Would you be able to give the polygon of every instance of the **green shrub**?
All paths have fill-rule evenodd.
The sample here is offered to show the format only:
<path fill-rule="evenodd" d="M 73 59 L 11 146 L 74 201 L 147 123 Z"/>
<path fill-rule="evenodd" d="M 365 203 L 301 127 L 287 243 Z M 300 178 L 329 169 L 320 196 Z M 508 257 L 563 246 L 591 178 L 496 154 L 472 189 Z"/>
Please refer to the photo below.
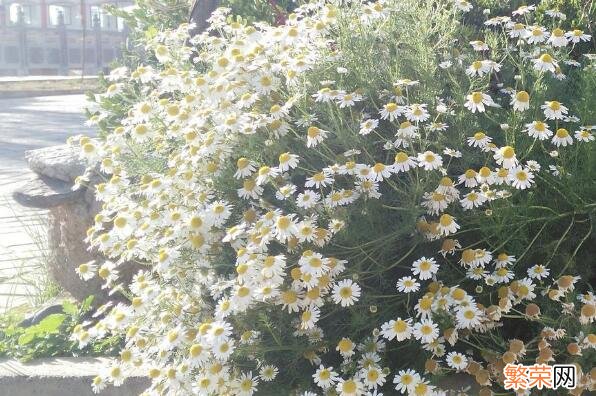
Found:
<path fill-rule="evenodd" d="M 307 4 L 296 9 L 283 26 L 249 25 L 220 11 L 214 16 L 210 34 L 189 38 L 187 25 L 150 36 L 145 44 L 157 63 L 110 76 L 111 86 L 96 99 L 101 108 L 92 118 L 104 132 L 101 139 L 80 138 L 81 155 L 100 168 L 106 181 L 96 187 L 104 208 L 89 231 L 90 243 L 115 261 L 96 269 L 108 286 L 118 287 L 117 268 L 132 260 L 148 266 L 125 289 L 131 303 L 115 305 L 100 326 L 87 330 L 92 337 L 126 333 L 125 357 L 93 382 L 96 389 L 122 380 L 129 365 L 144 366 L 153 380 L 151 391 L 173 394 L 306 394 L 313 390 L 325 394 L 358 395 L 375 391 L 430 394 L 448 374 L 466 373 L 478 384 L 472 392 L 504 392 L 503 368 L 508 364 L 574 363 L 581 367 L 578 391 L 590 388 L 595 345 L 593 280 L 595 193 L 593 118 L 594 58 L 586 55 L 591 38 L 574 33 L 575 27 L 543 7 L 517 9 L 501 1 L 486 15 L 482 2 L 466 14 L 466 1 L 404 0 L 371 3 Z M 583 21 L 579 10 L 573 20 Z"/>

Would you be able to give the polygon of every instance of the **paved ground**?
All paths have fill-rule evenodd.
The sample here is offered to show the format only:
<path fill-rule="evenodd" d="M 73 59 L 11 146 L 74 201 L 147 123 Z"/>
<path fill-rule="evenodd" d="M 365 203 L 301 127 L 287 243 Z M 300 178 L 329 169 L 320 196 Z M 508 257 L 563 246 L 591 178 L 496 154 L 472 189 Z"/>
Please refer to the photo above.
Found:
<path fill-rule="evenodd" d="M 0 312 L 8 307 L 22 303 L 36 291 L 35 284 L 40 282 L 40 278 L 36 276 L 42 263 L 45 250 L 45 211 L 25 208 L 19 205 L 12 199 L 11 194 L 16 187 L 32 176 L 24 158 L 24 151 L 64 143 L 68 136 L 84 133 L 91 133 L 90 129 L 83 125 L 85 118 L 83 112 L 85 101 L 85 95 L 64 95 L 10 99 L 0 98 L 0 166 Z"/>

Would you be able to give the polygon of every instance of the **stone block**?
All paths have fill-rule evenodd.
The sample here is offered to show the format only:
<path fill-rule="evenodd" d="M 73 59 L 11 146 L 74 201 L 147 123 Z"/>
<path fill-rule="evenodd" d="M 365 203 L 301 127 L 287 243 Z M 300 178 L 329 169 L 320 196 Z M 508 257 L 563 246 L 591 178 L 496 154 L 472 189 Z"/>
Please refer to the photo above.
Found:
<path fill-rule="evenodd" d="M 44 208 L 50 208 L 66 204 L 80 200 L 84 193 L 82 189 L 72 190 L 72 183 L 42 175 L 38 175 L 30 180 L 13 192 L 13 198 L 20 204 L 27 207 Z"/>
<path fill-rule="evenodd" d="M 75 178 L 83 174 L 86 166 L 84 161 L 80 159 L 77 148 L 65 144 L 27 151 L 25 154 L 30 169 L 41 175 L 71 183 L 74 182 Z"/>
<path fill-rule="evenodd" d="M 107 358 L 76 358 L 67 357 L 63 358 L 50 358 L 38 359 L 28 363 L 22 363 L 18 361 L 6 359 L 0 360 L 0 394 L 15 396 L 29 396 L 33 395 L 48 396 L 94 396 L 91 386 L 92 379 L 99 373 L 102 368 L 107 366 L 111 361 Z M 109 386 L 100 394 L 114 396 L 129 396 L 138 395 L 150 385 L 149 379 L 140 371 L 133 374 L 119 387 Z"/>

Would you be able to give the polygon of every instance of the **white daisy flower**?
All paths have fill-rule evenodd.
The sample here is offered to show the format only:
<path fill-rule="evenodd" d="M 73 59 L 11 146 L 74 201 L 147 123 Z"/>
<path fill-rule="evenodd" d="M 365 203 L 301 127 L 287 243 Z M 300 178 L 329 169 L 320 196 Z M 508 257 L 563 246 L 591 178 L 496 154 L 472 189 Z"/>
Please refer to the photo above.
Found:
<path fill-rule="evenodd" d="M 519 168 L 511 169 L 510 174 L 511 185 L 516 188 L 522 190 L 530 187 L 534 182 L 534 175 L 528 170 L 522 167 L 517 167 Z"/>
<path fill-rule="evenodd" d="M 513 105 L 513 110 L 522 112 L 529 109 L 530 102 L 529 104 L 530 97 L 529 94 L 525 91 L 519 91 L 514 95 L 512 95 L 510 104 Z"/>
<path fill-rule="evenodd" d="M 531 12 L 532 11 L 534 11 L 536 7 L 537 6 L 533 5 L 528 6 L 525 5 L 521 6 L 516 10 L 512 12 L 512 15 L 517 16 L 524 15 Z"/>
<path fill-rule="evenodd" d="M 548 277 L 549 275 L 549 269 L 545 267 L 546 266 L 539 264 L 537 264 L 527 269 L 528 276 L 532 279 L 536 279 L 540 280 Z"/>
<path fill-rule="evenodd" d="M 356 93 L 341 93 L 337 99 L 339 104 L 339 108 L 351 107 L 355 105 L 355 103 L 360 101 L 363 99 L 362 96 Z"/>
<path fill-rule="evenodd" d="M 79 276 L 82 280 L 87 281 L 93 278 L 96 274 L 97 268 L 97 264 L 96 266 L 95 261 L 89 261 L 91 262 L 84 263 L 79 265 L 75 270 L 75 271 Z"/>
<path fill-rule="evenodd" d="M 465 328 L 473 328 L 481 324 L 482 315 L 480 311 L 476 307 L 472 305 L 467 305 L 469 306 L 464 306 L 458 309 L 456 315 L 456 327 L 460 329 Z"/>
<path fill-rule="evenodd" d="M 485 106 L 498 107 L 498 104 L 495 103 L 489 95 L 478 91 L 476 91 L 466 96 L 466 101 L 463 105 L 473 113 L 478 112 L 485 112 Z"/>
<path fill-rule="evenodd" d="M 402 319 L 398 317 L 396 320 L 391 320 L 383 324 L 381 330 L 381 335 L 385 338 L 390 341 L 395 338 L 397 342 L 398 341 L 402 341 L 410 338 L 412 333 L 411 319 Z"/>
<path fill-rule="evenodd" d="M 395 376 L 393 381 L 395 385 L 395 389 L 403 394 L 409 394 L 413 393 L 416 386 L 422 381 L 421 377 L 418 373 L 411 369 L 404 370 L 400 370 Z"/>
<path fill-rule="evenodd" d="M 440 216 L 439 221 L 437 228 L 440 234 L 446 236 L 455 233 L 460 227 L 455 221 L 454 217 L 448 214 L 444 214 Z"/>
<path fill-rule="evenodd" d="M 253 377 L 252 372 L 242 373 L 238 379 L 234 382 L 236 392 L 234 393 L 239 396 L 252 396 L 257 389 L 258 381 L 258 377 Z"/>
<path fill-rule="evenodd" d="M 262 185 L 266 183 L 270 180 L 274 178 L 279 175 L 279 169 L 274 167 L 264 166 L 263 166 L 259 168 L 256 181 L 257 185 Z"/>
<path fill-rule="evenodd" d="M 551 141 L 554 145 L 558 147 L 561 146 L 565 147 L 565 146 L 573 144 L 573 140 L 567 129 L 563 128 L 559 128 L 555 133 Z"/>
<path fill-rule="evenodd" d="M 423 122 L 427 120 L 430 116 L 430 115 L 426 109 L 427 105 L 425 104 L 413 104 L 406 107 L 405 114 L 406 118 L 410 121 L 415 122 Z"/>
<path fill-rule="evenodd" d="M 296 201 L 296 205 L 301 208 L 305 209 L 309 209 L 315 206 L 319 202 L 320 198 L 320 194 L 314 191 L 310 190 L 306 190 L 302 193 L 298 194 Z"/>
<path fill-rule="evenodd" d="M 449 367 L 453 368 L 457 371 L 463 371 L 461 370 L 467 369 L 466 368 L 468 364 L 468 358 L 463 354 L 456 352 L 450 352 L 446 357 L 446 362 Z"/>
<path fill-rule="evenodd" d="M 591 40 L 591 35 L 587 34 L 585 34 L 582 30 L 576 29 L 575 30 L 567 32 L 566 35 L 569 40 L 573 43 L 576 44 L 583 41 L 583 42 L 587 42 Z"/>
<path fill-rule="evenodd" d="M 418 340 L 426 344 L 430 343 L 437 339 L 439 335 L 439 330 L 438 325 L 429 319 L 422 319 L 421 321 L 414 324 L 413 331 L 413 336 Z"/>
<path fill-rule="evenodd" d="M 359 134 L 364 136 L 369 134 L 370 133 L 378 127 L 379 121 L 376 119 L 370 119 L 363 121 L 360 125 L 360 127 Z"/>
<path fill-rule="evenodd" d="M 478 52 L 490 50 L 487 44 L 482 41 L 478 40 L 474 40 L 476 41 L 470 41 L 469 43 L 473 48 L 476 51 L 480 51 Z"/>
<path fill-rule="evenodd" d="M 353 377 L 345 380 L 340 378 L 337 384 L 335 389 L 338 395 L 339 396 L 360 396 L 363 394 L 364 386 L 358 377 Z"/>
<path fill-rule="evenodd" d="M 433 258 L 428 258 L 422 257 L 414 262 L 411 269 L 414 275 L 417 276 L 421 280 L 431 279 L 437 272 L 439 268 L 439 266 Z"/>
<path fill-rule="evenodd" d="M 510 265 L 516 262 L 516 260 L 515 256 L 509 255 L 507 253 L 501 252 L 503 253 L 498 254 L 496 258 L 495 259 L 495 266 L 498 267 L 503 267 L 509 265 Z"/>
<path fill-rule="evenodd" d="M 423 168 L 428 171 L 437 169 L 442 166 L 443 162 L 441 156 L 436 154 L 431 151 L 426 151 L 426 152 L 418 154 L 417 158 L 418 162 L 418 166 Z"/>
<path fill-rule="evenodd" d="M 370 178 L 374 181 L 379 181 L 379 182 L 384 180 L 390 178 L 391 174 L 393 170 L 393 166 L 389 165 L 389 166 L 381 163 L 377 163 L 371 167 L 371 176 Z"/>
<path fill-rule="evenodd" d="M 559 28 L 555 28 L 552 32 L 551 36 L 549 37 L 548 42 L 549 43 L 554 47 L 565 47 L 568 43 L 568 39 L 566 36 L 566 32 Z"/>
<path fill-rule="evenodd" d="M 315 384 L 323 389 L 328 389 L 332 387 L 339 379 L 338 375 L 334 370 L 333 372 L 333 367 L 327 367 L 327 368 L 322 365 L 320 365 L 313 376 L 312 376 L 314 380 Z"/>
<path fill-rule="evenodd" d="M 401 123 L 397 132 L 396 135 L 397 136 L 403 139 L 406 138 L 413 138 L 417 136 L 417 133 L 418 127 L 414 125 L 409 121 L 406 121 Z"/>
<path fill-rule="evenodd" d="M 299 162 L 298 155 L 294 154 L 290 154 L 289 152 L 286 152 L 279 155 L 279 166 L 278 168 L 283 172 L 296 168 Z"/>
<path fill-rule="evenodd" d="M 546 41 L 550 34 L 544 27 L 538 26 L 533 26 L 528 28 L 524 37 L 529 44 L 538 44 Z"/>
<path fill-rule="evenodd" d="M 403 106 L 400 106 L 393 102 L 391 102 L 384 105 L 382 110 L 380 112 L 381 119 L 385 120 L 387 119 L 390 121 L 394 121 L 399 116 L 403 114 L 404 110 Z"/>
<path fill-rule="evenodd" d="M 477 131 L 472 137 L 468 137 L 467 140 L 468 145 L 475 147 L 483 148 L 487 146 L 492 141 L 491 137 L 486 135 L 483 131 Z"/>
<path fill-rule="evenodd" d="M 393 164 L 393 172 L 406 172 L 418 165 L 417 164 L 415 158 L 416 157 L 411 157 L 407 154 L 400 150 L 395 156 L 395 161 Z"/>
<path fill-rule="evenodd" d="M 328 132 L 317 127 L 313 126 L 312 126 L 308 128 L 307 133 L 307 147 L 315 147 L 325 139 L 327 138 L 327 136 Z"/>
<path fill-rule="evenodd" d="M 457 10 L 464 12 L 469 12 L 473 7 L 471 3 L 466 0 L 454 0 L 454 4 Z"/>
<path fill-rule="evenodd" d="M 407 276 L 400 278 L 397 282 L 396 286 L 399 292 L 408 293 L 415 292 L 419 290 L 420 285 L 414 278 Z"/>
<path fill-rule="evenodd" d="M 351 306 L 359 299 L 361 292 L 360 286 L 349 279 L 345 279 L 336 283 L 333 287 L 332 294 L 333 301 L 337 304 L 339 304 L 343 307 Z"/>
<path fill-rule="evenodd" d="M 481 206 L 488 199 L 483 194 L 473 191 L 464 196 L 464 198 L 460 200 L 462 206 L 465 210 L 469 210 Z"/>
<path fill-rule="evenodd" d="M 305 187 L 309 188 L 314 187 L 318 188 L 325 187 L 329 185 L 334 181 L 330 174 L 328 170 L 323 170 L 323 171 L 316 173 L 312 176 L 306 179 Z"/>
<path fill-rule="evenodd" d="M 575 137 L 578 141 L 587 142 L 594 141 L 595 139 L 594 135 L 588 130 L 586 129 L 582 129 L 577 131 L 576 131 L 574 135 Z"/>
<path fill-rule="evenodd" d="M 508 33 L 511 38 L 518 38 L 523 37 L 526 33 L 526 27 L 524 24 L 520 23 L 511 23 L 508 25 L 509 31 Z"/>
<path fill-rule="evenodd" d="M 499 166 L 500 165 L 506 169 L 510 169 L 518 165 L 518 161 L 514 149 L 510 146 L 504 146 L 495 151 L 495 153 L 493 156 Z"/>
<path fill-rule="evenodd" d="M 529 136 L 533 138 L 541 140 L 545 140 L 549 138 L 553 135 L 553 132 L 548 128 L 548 124 L 544 122 L 540 121 L 533 121 L 532 123 L 526 124 L 526 130 Z"/>
<path fill-rule="evenodd" d="M 365 387 L 369 389 L 375 389 L 376 396 L 380 395 L 376 391 L 377 388 L 383 386 L 386 380 L 386 376 L 380 367 L 374 364 L 370 364 L 362 368 L 359 374 L 363 382 Z"/>
<path fill-rule="evenodd" d="M 471 169 L 467 169 L 464 173 L 458 177 L 458 184 L 464 184 L 465 187 L 470 188 L 476 187 L 478 184 L 477 176 L 478 174 L 475 170 Z"/>
<path fill-rule="evenodd" d="M 302 313 L 300 317 L 301 319 L 300 328 L 304 330 L 312 329 L 315 325 L 319 318 L 320 314 L 320 309 L 315 306 L 310 306 L 305 309 Z"/>
<path fill-rule="evenodd" d="M 535 69 L 541 71 L 549 71 L 555 73 L 558 67 L 558 63 L 553 59 L 551 55 L 544 53 L 538 58 L 532 60 Z"/>

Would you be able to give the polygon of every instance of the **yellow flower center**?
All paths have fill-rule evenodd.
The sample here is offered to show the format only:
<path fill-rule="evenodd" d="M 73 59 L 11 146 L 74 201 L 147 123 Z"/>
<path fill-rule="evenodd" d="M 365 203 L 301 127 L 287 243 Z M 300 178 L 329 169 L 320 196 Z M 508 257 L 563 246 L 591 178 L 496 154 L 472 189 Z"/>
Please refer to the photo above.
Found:
<path fill-rule="evenodd" d="M 377 370 L 373 369 L 372 369 L 368 371 L 367 375 L 367 379 L 371 382 L 375 382 L 377 381 L 379 377 L 379 373 Z"/>
<path fill-rule="evenodd" d="M 542 54 L 539 59 L 540 59 L 541 62 L 546 63 L 552 63 L 553 59 L 552 58 L 549 54 Z"/>
<path fill-rule="evenodd" d="M 308 137 L 313 138 L 314 138 L 318 136 L 320 132 L 319 128 L 312 126 L 308 128 L 307 133 Z"/>
<path fill-rule="evenodd" d="M 284 153 L 280 154 L 279 158 L 279 162 L 282 164 L 287 162 L 289 161 L 291 157 L 289 153 L 285 152 L 287 153 Z"/>
<path fill-rule="evenodd" d="M 309 311 L 304 311 L 301 316 L 302 321 L 304 322 L 308 322 L 312 317 L 312 313 Z"/>
<path fill-rule="evenodd" d="M 398 109 L 398 105 L 395 103 L 392 102 L 385 105 L 385 109 L 390 113 L 396 111 Z"/>
<path fill-rule="evenodd" d="M 282 293 L 282 301 L 283 299 L 284 303 L 289 304 L 295 303 L 297 300 L 297 296 L 295 292 L 291 290 L 285 291 L 287 292 Z"/>
<path fill-rule="evenodd" d="M 525 181 L 529 178 L 528 177 L 527 173 L 523 171 L 520 171 L 516 173 L 516 178 L 521 181 Z"/>
<path fill-rule="evenodd" d="M 515 156 L 515 152 L 513 148 L 510 146 L 506 146 L 502 148 L 502 154 L 503 158 L 508 159 L 510 159 L 514 157 Z"/>
<path fill-rule="evenodd" d="M 373 167 L 373 171 L 376 173 L 380 173 L 386 168 L 384 164 L 380 163 L 376 163 Z"/>
<path fill-rule="evenodd" d="M 420 328 L 420 332 L 424 335 L 427 335 L 431 334 L 433 330 L 431 326 L 429 325 L 424 325 Z"/>
<path fill-rule="evenodd" d="M 349 287 L 342 287 L 339 293 L 342 298 L 346 299 L 352 296 L 352 289 Z"/>
<path fill-rule="evenodd" d="M 463 289 L 459 288 L 455 288 L 457 289 L 453 290 L 452 295 L 453 299 L 460 301 L 464 299 L 466 294 L 466 293 Z"/>
<path fill-rule="evenodd" d="M 291 221 L 289 217 L 287 216 L 281 216 L 277 221 L 277 227 L 283 230 L 287 229 L 291 224 Z"/>
<path fill-rule="evenodd" d="M 345 381 L 342 385 L 342 391 L 346 393 L 355 393 L 357 389 L 357 386 L 354 380 L 347 380 L 349 381 Z"/>
<path fill-rule="evenodd" d="M 465 177 L 468 179 L 475 178 L 477 174 L 477 172 L 476 171 L 472 169 L 469 169 L 465 171 Z"/>
<path fill-rule="evenodd" d="M 482 103 L 483 97 L 482 93 L 480 92 L 473 92 L 471 95 L 472 102 L 476 104 L 478 104 Z"/>
<path fill-rule="evenodd" d="M 407 161 L 408 160 L 408 156 L 407 154 L 403 152 L 400 152 L 395 155 L 395 162 L 398 163 L 403 163 Z"/>
<path fill-rule="evenodd" d="M 448 187 L 453 186 L 453 181 L 448 177 L 443 177 L 440 181 L 440 185 L 446 187 Z"/>
<path fill-rule="evenodd" d="M 347 352 L 352 350 L 353 344 L 349 339 L 344 338 L 338 343 L 338 347 L 341 352 Z"/>
<path fill-rule="evenodd" d="M 440 193 L 434 192 L 433 191 L 432 199 L 433 201 L 438 202 L 445 200 L 445 195 Z"/>
<path fill-rule="evenodd" d="M 242 381 L 240 387 L 242 390 L 247 392 L 251 390 L 253 386 L 253 382 L 252 380 L 247 378 Z"/>
<path fill-rule="evenodd" d="M 447 214 L 443 214 L 440 218 L 439 223 L 440 221 L 441 226 L 446 227 L 452 224 L 453 220 L 453 218 L 451 215 Z"/>
<path fill-rule="evenodd" d="M 529 94 L 525 91 L 519 91 L 516 95 L 516 99 L 521 102 L 527 103 L 529 100 Z"/>

